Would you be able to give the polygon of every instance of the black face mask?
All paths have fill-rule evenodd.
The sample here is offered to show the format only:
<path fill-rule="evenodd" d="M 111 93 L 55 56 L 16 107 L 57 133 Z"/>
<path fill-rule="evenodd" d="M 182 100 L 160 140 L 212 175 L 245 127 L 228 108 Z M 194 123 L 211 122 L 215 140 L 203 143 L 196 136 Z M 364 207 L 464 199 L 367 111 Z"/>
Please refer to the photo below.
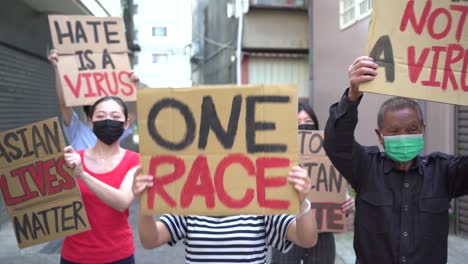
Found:
<path fill-rule="evenodd" d="M 97 121 L 93 122 L 93 131 L 97 138 L 107 145 L 110 145 L 117 141 L 120 138 L 124 131 L 124 123 L 125 122 L 107 119 L 105 120 Z"/>
<path fill-rule="evenodd" d="M 302 124 L 298 125 L 298 130 L 317 130 L 317 128 L 316 124 Z"/>

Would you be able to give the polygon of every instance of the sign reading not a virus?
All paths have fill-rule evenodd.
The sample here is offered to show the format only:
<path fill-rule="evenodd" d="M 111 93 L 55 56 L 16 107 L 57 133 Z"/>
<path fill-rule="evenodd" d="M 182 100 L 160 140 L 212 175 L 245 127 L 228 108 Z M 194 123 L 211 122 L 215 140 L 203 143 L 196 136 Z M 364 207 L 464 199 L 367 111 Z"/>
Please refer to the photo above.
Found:
<path fill-rule="evenodd" d="M 361 85 L 361 90 L 370 92 L 408 97 L 432 101 L 463 105 L 468 105 L 468 39 L 467 28 L 468 0 L 440 0 L 436 1 L 422 0 L 374 0 L 366 51 L 379 65 L 378 74 L 375 80 Z"/>
<path fill-rule="evenodd" d="M 131 69 L 128 56 L 128 51 L 124 31 L 124 26 L 122 18 L 110 17 L 76 16 L 49 15 L 49 25 L 54 48 L 58 50 L 60 56 L 58 64 L 58 71 L 66 106 L 91 105 L 100 97 L 110 95 L 117 96 L 126 101 L 136 101 L 136 86 L 130 81 Z"/>
<path fill-rule="evenodd" d="M 16 237 L 19 247 L 24 248 L 51 240 L 85 231 L 90 228 L 85 210 L 78 187 L 70 169 L 66 165 L 63 155 L 64 141 L 57 117 L 47 120 L 0 133 L 0 188 Z"/>
<path fill-rule="evenodd" d="M 299 130 L 299 136 L 300 160 L 301 164 L 307 171 L 312 180 L 312 187 L 308 198 L 312 201 L 311 206 L 316 218 L 319 232 L 341 232 L 345 230 L 345 216 L 341 209 L 341 205 L 344 201 L 346 197 L 347 187 L 347 183 L 345 179 L 332 164 L 325 152 L 323 148 L 323 141 L 324 135 L 323 131 Z"/>
<path fill-rule="evenodd" d="M 292 165 L 297 164 L 298 150 L 296 135 L 297 131 L 297 88 L 290 86 L 213 86 L 178 89 L 143 89 L 138 91 L 138 114 L 140 131 L 140 150 L 143 173 L 154 176 L 154 185 L 141 195 L 141 205 L 143 212 L 151 214 L 171 213 L 182 215 L 192 214 L 201 215 L 273 214 L 282 213 L 298 214 L 299 210 L 298 196 L 292 185 L 286 179 Z"/>

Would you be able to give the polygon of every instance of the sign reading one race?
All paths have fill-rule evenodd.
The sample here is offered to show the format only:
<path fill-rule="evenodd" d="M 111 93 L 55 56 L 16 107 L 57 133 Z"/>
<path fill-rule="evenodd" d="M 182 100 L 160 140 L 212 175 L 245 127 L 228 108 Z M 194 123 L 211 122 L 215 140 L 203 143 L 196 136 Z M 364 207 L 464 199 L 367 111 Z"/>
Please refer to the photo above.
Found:
<path fill-rule="evenodd" d="M 65 164 L 63 154 L 64 142 L 58 119 L 54 118 L 45 121 L 36 123 L 23 127 L 7 131 L 0 134 L 0 189 L 6 205 L 17 240 L 19 248 L 23 248 L 61 237 L 85 231 L 90 228 L 79 190 L 69 168 Z"/>
<path fill-rule="evenodd" d="M 468 105 L 468 35 L 466 31 L 468 8 L 468 1 L 452 0 L 425 1 L 405 0 L 390 1 L 386 0 L 374 0 L 372 16 L 367 44 L 366 53 L 373 57 L 379 65 L 379 73 L 374 81 L 361 85 L 363 91 L 402 96 L 433 101 L 464 105 Z"/>
<path fill-rule="evenodd" d="M 347 187 L 347 183 L 344 178 L 333 165 L 327 156 L 323 148 L 323 131 L 319 131 L 299 130 L 300 161 L 303 167 L 307 169 L 308 173 L 312 180 L 312 186 L 309 197 L 312 202 L 312 209 L 316 217 L 318 230 L 321 232 L 342 232 L 345 228 L 345 217 L 341 210 L 341 205 L 344 201 L 346 197 Z"/>
<path fill-rule="evenodd" d="M 110 95 L 117 96 L 126 101 L 136 101 L 136 88 L 130 80 L 131 69 L 127 52 L 127 45 L 123 29 L 123 22 L 122 18 L 106 17 L 101 18 L 90 16 L 71 16 L 49 15 L 49 24 L 54 48 L 58 50 L 60 56 L 58 64 L 58 70 L 65 100 L 66 106 L 91 105 L 100 97 Z"/>
<path fill-rule="evenodd" d="M 140 132 L 140 149 L 143 172 L 154 176 L 154 185 L 142 195 L 141 206 L 146 213 L 165 213 L 209 215 L 264 214 L 274 214 L 280 212 L 298 214 L 299 204 L 297 194 L 292 185 L 288 183 L 287 176 L 291 166 L 297 163 L 298 151 L 296 135 L 297 131 L 296 111 L 297 107 L 297 89 L 291 86 L 215 86 L 180 89 L 144 89 L 138 91 L 138 113 Z"/>

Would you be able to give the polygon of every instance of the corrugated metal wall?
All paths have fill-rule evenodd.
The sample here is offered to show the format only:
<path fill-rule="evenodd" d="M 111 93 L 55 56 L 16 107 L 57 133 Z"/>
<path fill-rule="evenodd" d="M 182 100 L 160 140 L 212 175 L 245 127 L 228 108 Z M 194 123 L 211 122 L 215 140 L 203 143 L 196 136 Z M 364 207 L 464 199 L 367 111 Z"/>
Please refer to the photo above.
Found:
<path fill-rule="evenodd" d="M 459 155 L 468 155 L 468 107 L 464 106 L 458 106 L 456 112 L 456 131 L 457 135 L 456 145 L 456 149 Z M 468 237 L 468 196 L 464 196 L 456 200 L 456 211 L 457 219 L 456 224 L 457 234 Z"/>
<path fill-rule="evenodd" d="M 48 61 L 2 44 L 0 44 L 0 132 L 11 129 L 42 120 L 58 115 L 58 106 L 55 92 L 53 71 L 51 65 Z M 0 224 L 5 222 L 7 219 L 6 211 L 3 203 L 3 199 L 0 199 Z"/>
<path fill-rule="evenodd" d="M 250 84 L 296 84 L 298 88 L 298 93 L 299 97 L 308 97 L 309 95 L 308 89 L 309 69 L 307 55 L 300 58 L 272 57 L 257 57 L 253 56 L 249 58 L 248 73 Z"/>

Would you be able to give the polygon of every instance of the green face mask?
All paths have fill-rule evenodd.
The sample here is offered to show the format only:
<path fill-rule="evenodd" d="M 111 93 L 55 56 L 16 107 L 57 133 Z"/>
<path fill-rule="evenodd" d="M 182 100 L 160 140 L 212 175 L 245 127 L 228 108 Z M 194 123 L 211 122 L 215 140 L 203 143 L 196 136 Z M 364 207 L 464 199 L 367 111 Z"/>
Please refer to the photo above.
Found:
<path fill-rule="evenodd" d="M 388 156 L 392 159 L 399 162 L 406 162 L 413 159 L 420 153 L 424 146 L 423 134 L 404 134 L 406 135 L 387 136 L 383 136 L 384 140 L 385 151 Z"/>

